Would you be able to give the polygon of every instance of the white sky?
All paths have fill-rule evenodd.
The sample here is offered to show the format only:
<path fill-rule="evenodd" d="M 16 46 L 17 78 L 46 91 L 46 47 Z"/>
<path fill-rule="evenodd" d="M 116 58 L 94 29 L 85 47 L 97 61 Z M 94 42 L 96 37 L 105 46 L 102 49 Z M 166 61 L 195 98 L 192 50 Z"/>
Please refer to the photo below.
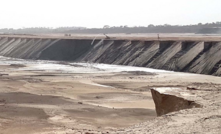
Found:
<path fill-rule="evenodd" d="M 104 25 L 117 26 L 123 25 L 134 26 L 146 26 L 150 24 L 158 25 L 159 24 L 170 24 L 174 25 L 178 24 L 182 25 L 189 24 L 196 24 L 200 22 L 204 23 L 211 22 L 221 21 L 221 0 L 0 0 L 0 28 L 11 28 L 34 27 L 49 27 L 72 26 L 97 27 L 103 27 Z"/>

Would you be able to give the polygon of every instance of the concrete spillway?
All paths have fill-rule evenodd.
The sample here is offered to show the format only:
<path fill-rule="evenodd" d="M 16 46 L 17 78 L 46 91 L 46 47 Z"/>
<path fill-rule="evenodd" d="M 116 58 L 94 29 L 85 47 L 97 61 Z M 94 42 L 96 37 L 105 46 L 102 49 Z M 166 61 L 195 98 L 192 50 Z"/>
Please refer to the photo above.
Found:
<path fill-rule="evenodd" d="M 192 41 L 172 40 L 168 41 L 140 40 L 132 40 L 124 39 L 126 40 L 97 39 L 93 41 L 93 39 L 67 39 L 45 38 L 30 38 L 8 37 L 0 37 L 0 55 L 2 56 L 26 59 L 56 60 L 72 61 L 77 62 L 87 62 L 102 63 L 113 64 L 148 67 L 151 68 L 195 73 L 215 75 L 220 76 L 221 74 L 221 41 Z"/>

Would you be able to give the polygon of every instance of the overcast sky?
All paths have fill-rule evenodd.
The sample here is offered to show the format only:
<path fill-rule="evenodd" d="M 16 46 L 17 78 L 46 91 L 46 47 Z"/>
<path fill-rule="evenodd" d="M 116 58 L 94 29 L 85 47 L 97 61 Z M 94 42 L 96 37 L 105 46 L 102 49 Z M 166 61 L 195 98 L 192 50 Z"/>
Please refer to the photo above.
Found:
<path fill-rule="evenodd" d="M 134 26 L 147 26 L 150 24 L 158 25 L 159 24 L 170 24 L 175 25 L 196 24 L 200 22 L 204 23 L 211 22 L 221 21 L 221 0 L 0 0 L 0 28 L 11 28 L 34 27 L 49 27 L 72 26 L 80 26 L 92 28 L 93 27 L 103 27 L 104 25 L 117 26 L 123 25 Z"/>

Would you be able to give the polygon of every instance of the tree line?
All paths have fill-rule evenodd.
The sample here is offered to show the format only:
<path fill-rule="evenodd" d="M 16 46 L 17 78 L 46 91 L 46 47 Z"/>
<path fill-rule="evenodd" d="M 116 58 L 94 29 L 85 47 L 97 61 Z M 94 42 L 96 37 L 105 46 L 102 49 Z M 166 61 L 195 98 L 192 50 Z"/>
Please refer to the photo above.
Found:
<path fill-rule="evenodd" d="M 123 26 L 117 26 L 119 27 L 114 26 L 112 27 L 108 25 L 106 25 L 102 28 L 83 29 L 79 30 L 71 30 L 68 32 L 73 33 L 106 33 L 104 34 L 113 33 L 124 33 L 128 34 L 133 33 L 203 33 L 221 33 L 221 22 L 215 22 L 211 23 L 207 23 L 205 24 L 199 23 L 195 25 L 171 25 L 167 24 L 161 25 L 155 25 L 151 24 L 145 27 L 145 26 L 128 27 L 127 25 Z"/>
<path fill-rule="evenodd" d="M 128 27 L 127 25 L 117 26 L 112 26 L 106 25 L 105 24 L 103 28 L 96 28 L 76 27 L 62 27 L 56 28 L 38 27 L 28 28 L 14 29 L 10 29 L 4 28 L 6 29 L 0 29 L 0 33 L 3 34 L 29 34 L 48 33 L 74 33 L 91 34 L 95 34 L 106 33 L 104 34 L 113 33 L 124 33 L 128 34 L 135 33 L 208 33 L 206 34 L 213 33 L 221 33 L 221 22 L 214 22 L 212 23 L 206 23 L 204 24 L 200 23 L 193 25 L 171 25 L 167 24 L 161 25 L 155 25 L 151 24 L 147 26 L 140 26 Z"/>

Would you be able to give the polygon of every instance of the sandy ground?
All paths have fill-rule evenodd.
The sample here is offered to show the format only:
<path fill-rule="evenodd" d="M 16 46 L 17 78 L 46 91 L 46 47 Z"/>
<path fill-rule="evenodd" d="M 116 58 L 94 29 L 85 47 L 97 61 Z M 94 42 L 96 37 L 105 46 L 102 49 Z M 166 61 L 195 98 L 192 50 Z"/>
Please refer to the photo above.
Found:
<path fill-rule="evenodd" d="M 100 71 L 91 67 L 86 68 L 82 66 L 78 67 L 67 65 L 60 65 L 52 63 L 46 63 L 42 61 L 37 62 L 33 61 L 29 62 L 12 59 L 7 59 L 2 57 L 0 69 L 0 133 L 9 134 L 26 133 L 45 133 L 56 132 L 57 133 L 61 130 L 72 129 L 76 130 L 80 129 L 106 131 L 107 130 L 113 130 L 133 125 L 156 117 L 153 100 L 152 99 L 150 93 L 143 93 L 113 86 L 99 84 L 99 82 L 111 82 L 113 78 L 118 81 L 124 81 L 124 77 L 133 77 L 133 75 L 126 73 L 126 76 L 121 77 L 118 72 Z M 123 85 L 127 85 L 130 81 L 126 81 Z M 133 82 L 135 83 L 139 80 L 135 80 Z"/>
<path fill-rule="evenodd" d="M 165 71 L 144 70 L 136 68 L 127 70 L 126 68 L 123 69 L 128 71 L 122 71 L 122 66 L 116 67 L 113 69 L 109 68 L 105 70 L 104 66 L 100 67 L 97 65 L 88 65 L 65 63 L 67 64 L 58 64 L 45 61 L 22 61 L 15 59 L 8 59 L 1 56 L 0 69 L 0 134 L 53 134 L 92 133 L 117 133 L 125 130 L 129 131 L 121 133 L 129 133 L 130 129 L 124 129 L 149 120 L 155 120 L 156 116 L 155 107 L 149 90 L 154 87 L 175 87 L 184 88 L 187 86 L 197 86 L 202 89 L 210 89 L 219 88 L 221 84 L 221 78 L 219 77 L 193 74 L 169 72 Z M 143 132 L 135 132 L 138 133 L 145 133 Z"/>

